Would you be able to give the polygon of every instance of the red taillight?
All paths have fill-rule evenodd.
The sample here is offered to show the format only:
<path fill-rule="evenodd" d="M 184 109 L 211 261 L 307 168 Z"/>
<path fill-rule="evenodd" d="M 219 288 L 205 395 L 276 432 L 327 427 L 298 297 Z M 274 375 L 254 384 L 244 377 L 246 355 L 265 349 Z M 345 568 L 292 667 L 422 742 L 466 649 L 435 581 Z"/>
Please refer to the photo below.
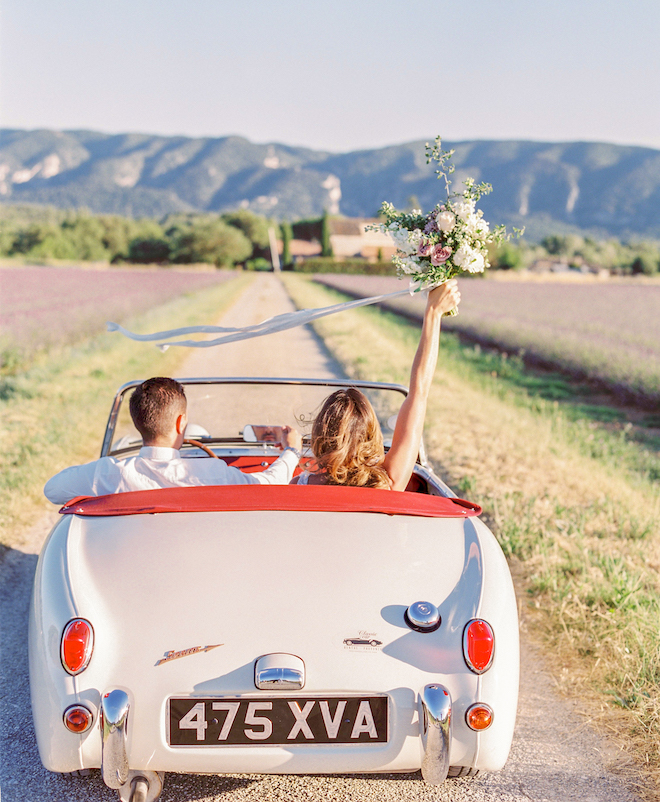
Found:
<path fill-rule="evenodd" d="M 63 717 L 64 724 L 69 731 L 78 734 L 82 734 L 90 728 L 93 722 L 93 714 L 87 708 L 82 705 L 73 705 L 65 710 Z"/>
<path fill-rule="evenodd" d="M 471 729 L 477 731 L 481 731 L 486 729 L 491 726 L 493 719 L 493 711 L 488 705 L 481 703 L 477 703 L 468 708 L 466 715 L 466 722 Z"/>
<path fill-rule="evenodd" d="M 65 627 L 62 635 L 61 646 L 61 660 L 66 671 L 72 675 L 76 675 L 82 672 L 87 666 L 91 658 L 93 649 L 93 630 L 91 624 L 83 619 L 73 619 Z"/>
<path fill-rule="evenodd" d="M 475 673 L 480 674 L 486 671 L 492 663 L 494 652 L 494 635 L 491 626 L 485 621 L 481 619 L 473 619 L 465 628 L 463 641 L 464 657 L 469 668 Z"/>

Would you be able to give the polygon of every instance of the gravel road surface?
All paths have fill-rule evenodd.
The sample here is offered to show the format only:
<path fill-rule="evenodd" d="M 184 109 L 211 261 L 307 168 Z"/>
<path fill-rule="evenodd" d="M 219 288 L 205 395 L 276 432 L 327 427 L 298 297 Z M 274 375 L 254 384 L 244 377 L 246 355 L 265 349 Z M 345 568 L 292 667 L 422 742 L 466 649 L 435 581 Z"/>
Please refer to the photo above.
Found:
<path fill-rule="evenodd" d="M 439 787 L 426 786 L 419 775 L 302 776 L 270 775 L 190 776 L 167 774 L 161 802 L 288 800 L 295 802 L 325 802 L 329 800 L 450 802 L 632 802 L 637 799 L 609 769 L 623 760 L 615 748 L 596 736 L 572 703 L 557 695 L 548 664 L 523 637 L 521 660 L 521 692 L 515 737 L 509 761 L 502 772 L 471 779 L 452 780 Z M 92 802 L 116 800 L 116 794 L 105 787 L 97 771 L 88 779 L 68 778 L 45 771 L 40 763 L 32 725 L 29 696 L 26 635 L 30 590 L 40 545 L 57 515 L 55 511 L 35 525 L 24 547 L 0 554 L 0 795 L 2 802 Z M 298 329 L 219 348 L 192 351 L 180 375 L 339 376 L 338 367 L 309 330 Z M 247 325 L 293 308 L 282 287 L 272 274 L 263 274 L 221 322 L 225 325 Z"/>

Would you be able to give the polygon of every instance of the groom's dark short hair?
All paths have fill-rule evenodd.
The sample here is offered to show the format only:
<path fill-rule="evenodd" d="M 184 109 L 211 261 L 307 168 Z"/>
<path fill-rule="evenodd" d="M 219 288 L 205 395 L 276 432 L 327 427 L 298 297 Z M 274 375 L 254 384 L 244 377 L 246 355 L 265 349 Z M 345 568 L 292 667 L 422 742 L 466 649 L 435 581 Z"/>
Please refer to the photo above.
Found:
<path fill-rule="evenodd" d="M 131 396 L 129 404 L 130 413 L 134 424 L 144 441 L 151 441 L 170 433 L 178 416 L 186 412 L 187 402 L 183 386 L 174 379 L 165 377 L 154 377 L 145 381 L 136 388 Z"/>

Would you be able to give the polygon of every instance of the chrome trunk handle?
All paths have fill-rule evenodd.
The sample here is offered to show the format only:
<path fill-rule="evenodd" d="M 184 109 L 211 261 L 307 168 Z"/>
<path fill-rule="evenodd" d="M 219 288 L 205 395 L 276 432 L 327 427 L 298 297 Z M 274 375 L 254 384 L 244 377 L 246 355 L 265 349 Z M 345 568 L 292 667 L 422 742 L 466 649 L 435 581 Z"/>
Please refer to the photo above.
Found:
<path fill-rule="evenodd" d="M 305 666 L 302 659 L 294 655 L 282 653 L 273 653 L 260 657 L 255 664 L 255 685 L 258 689 L 267 690 L 288 689 L 299 690 L 305 686 Z"/>

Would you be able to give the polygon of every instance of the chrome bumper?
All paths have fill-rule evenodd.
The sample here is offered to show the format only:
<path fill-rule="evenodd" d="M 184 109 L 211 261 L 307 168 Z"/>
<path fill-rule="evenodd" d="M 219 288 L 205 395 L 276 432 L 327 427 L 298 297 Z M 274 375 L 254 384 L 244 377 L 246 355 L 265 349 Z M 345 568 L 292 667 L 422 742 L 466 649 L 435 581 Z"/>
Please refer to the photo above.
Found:
<path fill-rule="evenodd" d="M 424 687 L 419 700 L 419 711 L 420 733 L 422 745 L 422 762 L 421 769 L 424 780 L 430 784 L 441 784 L 446 780 L 449 768 L 449 754 L 451 742 L 450 724 L 451 720 L 451 697 L 448 691 L 444 686 L 437 684 L 431 684 Z"/>
<path fill-rule="evenodd" d="M 102 736 L 102 755 L 101 762 L 102 776 L 106 785 L 113 789 L 118 789 L 127 782 L 129 771 L 127 749 L 127 730 L 130 707 L 129 697 L 124 691 L 116 689 L 103 694 L 101 701 L 100 724 Z"/>

